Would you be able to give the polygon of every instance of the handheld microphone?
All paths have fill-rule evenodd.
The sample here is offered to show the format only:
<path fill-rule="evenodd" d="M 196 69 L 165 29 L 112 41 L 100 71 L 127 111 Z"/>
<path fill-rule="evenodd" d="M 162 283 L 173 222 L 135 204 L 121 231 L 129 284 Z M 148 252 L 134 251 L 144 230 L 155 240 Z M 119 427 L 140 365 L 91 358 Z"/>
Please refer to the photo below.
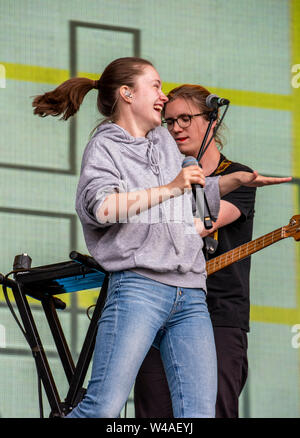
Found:
<path fill-rule="evenodd" d="M 202 194 L 203 187 L 198 184 L 192 184 L 192 192 L 195 200 L 196 206 L 199 216 L 203 218 L 204 225 L 206 229 L 210 229 L 213 227 L 210 215 L 211 216 L 209 208 L 206 197 L 204 191 Z M 188 156 L 183 159 L 182 165 L 182 169 L 193 165 L 202 166 L 198 162 L 194 156 Z M 203 199 L 204 201 L 204 206 L 203 203 Z"/>
<path fill-rule="evenodd" d="M 206 106 L 212 109 L 217 109 L 220 107 L 225 105 L 229 105 L 230 101 L 227 99 L 218 97 L 218 96 L 214 94 L 210 94 L 206 99 Z"/>
<path fill-rule="evenodd" d="M 184 168 L 188 167 L 192 165 L 195 165 L 199 166 L 199 164 L 196 158 L 192 156 L 186 156 L 183 161 L 182 164 L 182 168 Z"/>

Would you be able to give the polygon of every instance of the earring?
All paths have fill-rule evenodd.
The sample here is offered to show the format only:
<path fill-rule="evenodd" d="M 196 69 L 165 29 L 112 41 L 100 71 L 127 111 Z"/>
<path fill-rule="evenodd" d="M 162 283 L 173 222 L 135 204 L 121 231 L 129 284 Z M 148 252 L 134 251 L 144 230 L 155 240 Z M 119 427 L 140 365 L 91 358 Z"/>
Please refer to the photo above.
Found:
<path fill-rule="evenodd" d="M 125 91 L 124 93 L 126 97 L 132 98 L 132 93 L 131 95 L 130 91 L 126 90 Z"/>

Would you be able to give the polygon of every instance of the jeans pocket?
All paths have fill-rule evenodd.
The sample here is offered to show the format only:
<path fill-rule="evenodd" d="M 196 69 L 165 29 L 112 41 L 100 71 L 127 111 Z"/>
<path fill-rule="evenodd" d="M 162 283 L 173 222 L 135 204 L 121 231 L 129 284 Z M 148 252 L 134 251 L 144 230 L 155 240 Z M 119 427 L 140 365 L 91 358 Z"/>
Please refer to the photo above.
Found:
<path fill-rule="evenodd" d="M 117 271 L 119 272 L 114 272 L 109 274 L 109 280 L 107 294 L 106 302 L 115 294 L 119 291 L 120 286 L 123 275 L 123 271 Z"/>

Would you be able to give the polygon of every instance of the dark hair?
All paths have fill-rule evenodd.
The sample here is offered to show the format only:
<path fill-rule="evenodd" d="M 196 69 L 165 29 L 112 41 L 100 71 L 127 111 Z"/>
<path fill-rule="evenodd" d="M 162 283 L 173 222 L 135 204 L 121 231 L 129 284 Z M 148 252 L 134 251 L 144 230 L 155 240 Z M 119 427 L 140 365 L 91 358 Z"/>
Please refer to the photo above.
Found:
<path fill-rule="evenodd" d="M 200 85 L 188 84 L 184 84 L 171 90 L 168 94 L 168 102 L 171 102 L 180 97 L 181 97 L 187 100 L 192 100 L 196 104 L 199 109 L 202 114 L 203 112 L 203 118 L 208 121 L 210 120 L 209 116 L 213 109 L 209 108 L 206 104 L 206 100 L 207 96 L 211 94 L 209 90 Z M 222 124 L 215 136 L 215 140 L 221 150 L 223 147 L 223 143 L 222 136 L 219 131 L 223 126 Z M 166 103 L 163 112 L 163 116 L 166 107 L 168 103 Z M 218 113 L 218 120 L 219 118 L 219 111 Z"/>
<path fill-rule="evenodd" d="M 47 115 L 57 116 L 62 115 L 61 119 L 66 120 L 77 112 L 86 94 L 92 89 L 98 89 L 97 107 L 100 113 L 108 119 L 113 119 L 116 115 L 118 109 L 117 100 L 117 91 L 121 86 L 126 85 L 133 88 L 135 83 L 135 77 L 142 74 L 144 66 L 153 66 L 152 63 L 144 59 L 135 57 L 123 57 L 115 60 L 109 64 L 101 75 L 98 82 L 87 78 L 72 78 L 64 82 L 55 89 L 42 95 L 35 96 L 32 105 L 35 108 L 33 113 L 45 118 Z"/>

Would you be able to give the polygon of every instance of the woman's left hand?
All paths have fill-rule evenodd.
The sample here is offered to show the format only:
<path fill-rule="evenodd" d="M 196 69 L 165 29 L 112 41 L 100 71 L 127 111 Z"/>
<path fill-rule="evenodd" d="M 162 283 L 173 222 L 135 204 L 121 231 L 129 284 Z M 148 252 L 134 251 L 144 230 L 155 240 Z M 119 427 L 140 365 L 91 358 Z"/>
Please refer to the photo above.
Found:
<path fill-rule="evenodd" d="M 292 177 L 286 177 L 282 178 L 278 177 L 268 177 L 259 175 L 257 171 L 252 172 L 238 171 L 226 175 L 222 175 L 219 180 L 220 195 L 221 197 L 227 194 L 241 186 L 254 187 L 262 187 L 268 185 L 274 185 L 289 182 L 292 180 Z"/>
<path fill-rule="evenodd" d="M 274 185 L 289 182 L 292 180 L 292 177 L 269 177 L 261 175 L 256 171 L 252 172 L 254 173 L 246 172 L 237 172 L 241 174 L 240 176 L 240 180 L 241 184 L 242 185 L 250 187 L 262 187 L 268 185 Z"/>

